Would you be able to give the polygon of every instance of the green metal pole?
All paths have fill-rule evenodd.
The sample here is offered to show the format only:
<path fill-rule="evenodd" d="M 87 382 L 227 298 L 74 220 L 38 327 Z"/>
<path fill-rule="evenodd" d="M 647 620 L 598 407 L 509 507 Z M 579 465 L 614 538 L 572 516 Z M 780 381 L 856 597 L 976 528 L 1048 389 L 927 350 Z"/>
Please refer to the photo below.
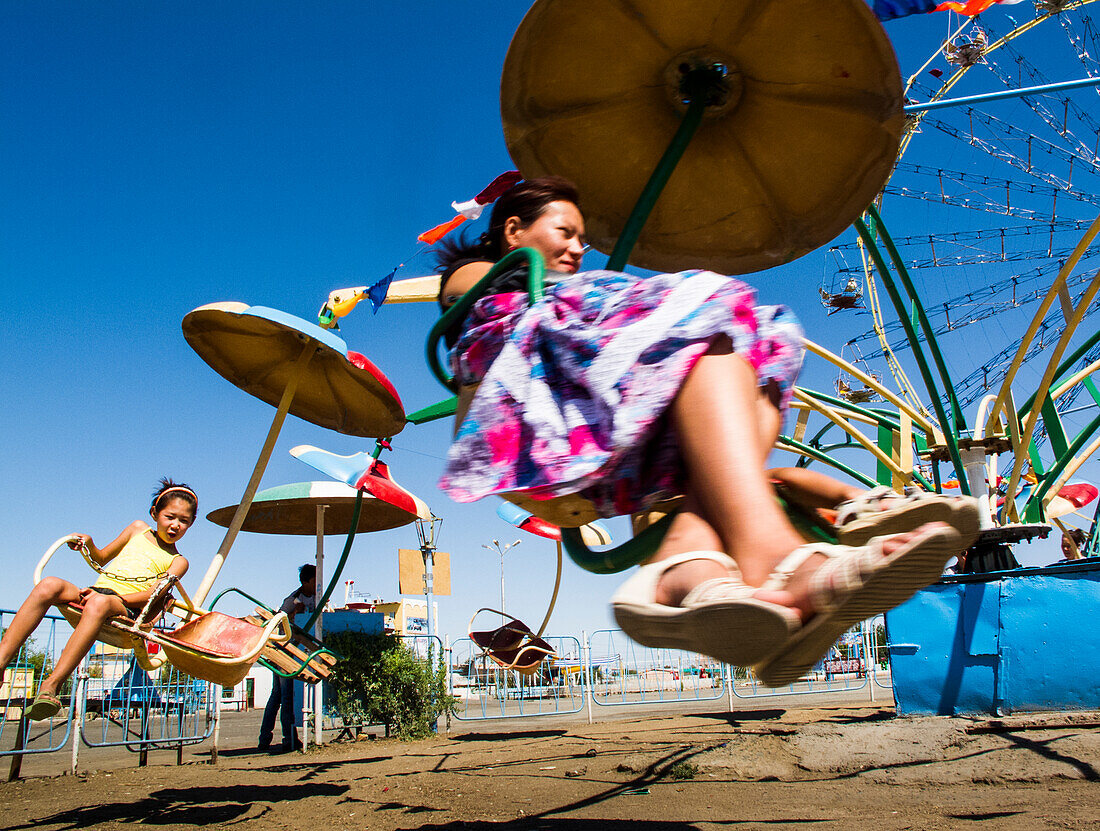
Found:
<path fill-rule="evenodd" d="M 714 74 L 705 70 L 696 70 L 685 79 L 685 85 L 690 96 L 690 103 L 678 129 L 643 190 L 626 222 L 607 263 L 607 270 L 620 271 L 624 268 L 640 234 L 656 202 L 699 127 L 705 111 Z"/>
<path fill-rule="evenodd" d="M 813 398 L 829 405 L 837 409 L 842 409 L 849 412 L 861 415 L 876 422 L 876 424 L 894 428 L 900 427 L 900 418 L 893 414 L 876 409 L 872 410 L 841 398 L 817 391 L 799 387 L 798 389 Z"/>
<path fill-rule="evenodd" d="M 1062 456 L 1058 459 L 1044 477 L 1042 482 L 1037 486 L 1025 507 L 1024 521 L 1043 521 L 1044 517 L 1040 513 L 1040 507 L 1051 486 L 1060 476 L 1065 467 L 1093 436 L 1100 427 L 1100 416 L 1097 416 L 1079 433 Z"/>
<path fill-rule="evenodd" d="M 776 443 L 792 450 L 796 450 L 803 455 L 808 456 L 831 466 L 870 488 L 872 488 L 877 484 L 874 479 L 846 465 L 815 448 L 791 438 L 780 435 Z"/>
<path fill-rule="evenodd" d="M 880 274 L 906 334 L 907 339 L 912 347 L 914 356 L 935 410 L 948 447 L 948 452 L 964 495 L 971 495 L 955 435 L 950 428 L 950 422 L 940 400 L 931 371 L 920 348 L 916 332 L 907 314 L 904 303 L 889 273 L 886 263 L 863 219 L 857 219 L 854 224 Z"/>
<path fill-rule="evenodd" d="M 942 382 L 951 405 L 957 434 L 966 429 L 966 422 L 957 398 L 952 381 L 936 338 L 914 285 L 906 268 L 874 204 L 867 209 L 874 221 L 905 289 L 910 298 L 924 334 Z"/>

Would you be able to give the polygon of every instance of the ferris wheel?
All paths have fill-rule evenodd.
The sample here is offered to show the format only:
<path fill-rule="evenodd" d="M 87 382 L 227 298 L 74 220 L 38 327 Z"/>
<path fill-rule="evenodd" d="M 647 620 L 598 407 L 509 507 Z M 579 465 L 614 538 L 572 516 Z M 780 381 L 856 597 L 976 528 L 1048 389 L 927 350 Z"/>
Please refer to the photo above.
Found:
<path fill-rule="evenodd" d="M 894 173 L 875 204 L 892 232 L 892 244 L 918 293 L 928 328 L 923 341 L 934 341 L 952 380 L 948 391 L 929 395 L 910 379 L 913 363 L 911 331 L 917 318 L 884 306 L 882 287 L 863 237 L 838 238 L 823 257 L 820 297 L 829 314 L 849 318 L 852 332 L 839 354 L 845 359 L 835 380 L 837 400 L 870 406 L 898 404 L 888 387 L 910 407 L 914 425 L 922 418 L 943 425 L 945 407 L 964 438 L 980 435 L 983 421 L 1005 411 L 1005 391 L 1013 384 L 1037 393 L 1022 403 L 1037 410 L 1026 426 L 1025 451 L 988 463 L 987 481 L 1012 480 L 1007 492 L 1056 468 L 1059 473 L 1038 486 L 1056 492 L 1094 449 L 1096 388 L 1089 376 L 1100 364 L 1100 333 L 1095 333 L 1097 251 L 1082 243 L 1100 212 L 1100 124 L 1096 80 L 1100 75 L 1100 36 L 1092 0 L 1012 6 L 1012 17 L 1003 8 L 979 18 L 950 20 L 946 36 L 911 73 L 906 84 L 907 123 Z M 832 451 L 851 440 L 825 441 L 822 430 L 813 440 Z M 887 233 L 869 222 L 871 238 Z M 1053 353 L 1062 364 L 1043 369 Z M 1077 400 L 1086 391 L 1093 402 Z"/>
<path fill-rule="evenodd" d="M 1024 96 L 1009 102 L 992 101 L 910 113 L 896 168 L 880 199 L 880 210 L 895 230 L 894 241 L 925 298 L 925 309 L 947 352 L 964 352 L 968 368 L 957 375 L 954 389 L 962 407 L 971 406 L 1003 380 L 1015 353 L 1011 337 L 989 338 L 981 329 L 992 327 L 1003 335 L 1034 311 L 1085 230 L 1100 211 L 1100 99 L 1094 86 Z M 1092 0 L 1055 4 L 1046 0 L 1033 6 L 1034 16 L 1018 24 L 1002 12 L 971 19 L 956 27 L 906 83 L 908 101 L 940 102 L 967 92 L 1053 86 L 1059 80 L 1100 75 L 1100 29 L 1093 17 L 1100 9 Z M 896 356 L 907 348 L 900 321 L 882 314 L 873 269 L 858 238 L 833 245 L 827 253 L 820 294 L 830 312 L 852 309 L 870 318 L 868 326 L 844 345 L 858 365 L 882 361 L 910 402 L 925 409 Z M 1040 355 L 1066 320 L 1056 312 L 1043 321 L 1026 359 Z M 1098 252 L 1089 249 L 1067 282 L 1067 297 L 1076 297 L 1091 278 L 1088 267 Z M 1100 356 L 1099 346 L 1079 358 L 1083 367 Z M 852 386 L 842 376 L 840 393 L 860 395 Z M 912 218 L 897 233 L 896 216 Z M 1061 403 L 1071 405 L 1079 389 Z M 970 343 L 964 351 L 951 344 Z"/>

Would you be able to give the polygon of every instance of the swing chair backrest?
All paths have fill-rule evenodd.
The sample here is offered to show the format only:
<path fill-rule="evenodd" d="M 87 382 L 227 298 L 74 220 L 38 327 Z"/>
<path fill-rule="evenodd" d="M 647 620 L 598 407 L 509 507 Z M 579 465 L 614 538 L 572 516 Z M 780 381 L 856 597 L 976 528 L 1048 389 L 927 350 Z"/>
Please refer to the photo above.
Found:
<path fill-rule="evenodd" d="M 539 668 L 547 657 L 554 657 L 556 653 L 550 644 L 535 634 L 519 619 L 505 613 L 487 608 L 483 608 L 476 611 L 470 625 L 480 612 L 488 612 L 508 618 L 508 622 L 492 630 L 476 631 L 471 628 L 467 631 L 471 641 L 498 665 L 507 670 L 515 670 L 526 675 L 534 674 Z"/>
<path fill-rule="evenodd" d="M 207 611 L 180 627 L 156 639 L 161 646 L 171 664 L 185 673 L 225 687 L 231 687 L 241 682 L 273 637 L 267 628 L 215 611 Z M 269 625 L 273 629 L 283 627 L 282 637 L 289 641 L 289 623 L 284 613 L 279 613 Z"/>
<path fill-rule="evenodd" d="M 310 683 L 315 683 L 328 678 L 338 658 L 319 641 L 308 633 L 291 624 L 292 638 L 285 644 L 273 642 L 268 644 L 261 654 L 261 660 L 272 669 L 281 675 Z M 260 605 L 246 620 L 259 625 L 264 625 L 273 618 L 276 612 Z"/>

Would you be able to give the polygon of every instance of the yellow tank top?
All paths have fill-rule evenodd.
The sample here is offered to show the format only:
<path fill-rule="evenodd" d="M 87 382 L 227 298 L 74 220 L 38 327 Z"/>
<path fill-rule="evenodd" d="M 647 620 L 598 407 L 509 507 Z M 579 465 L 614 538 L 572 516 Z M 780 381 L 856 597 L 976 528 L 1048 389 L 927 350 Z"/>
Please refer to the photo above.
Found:
<path fill-rule="evenodd" d="M 122 595 L 147 591 L 155 586 L 156 580 L 117 579 L 126 578 L 155 577 L 166 572 L 177 555 L 164 551 L 151 537 L 151 530 L 146 525 L 146 530 L 131 537 L 120 552 L 102 568 L 116 577 L 101 574 L 93 585 L 100 588 L 108 588 Z"/>

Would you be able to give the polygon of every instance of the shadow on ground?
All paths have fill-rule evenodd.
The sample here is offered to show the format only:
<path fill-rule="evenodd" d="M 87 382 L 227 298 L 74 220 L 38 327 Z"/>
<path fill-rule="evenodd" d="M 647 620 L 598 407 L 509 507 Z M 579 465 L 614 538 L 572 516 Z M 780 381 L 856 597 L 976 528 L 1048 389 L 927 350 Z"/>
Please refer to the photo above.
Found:
<path fill-rule="evenodd" d="M 553 818 L 522 818 L 505 822 L 473 821 L 459 821 L 438 825 L 427 824 L 420 826 L 419 831 L 592 831 L 595 827 L 602 831 L 697 831 L 700 823 L 690 822 L 591 819 Z M 733 827 L 740 825 L 755 827 L 773 824 L 789 827 L 800 825 L 832 824 L 832 820 L 786 818 L 781 820 L 751 819 L 739 820 L 723 820 L 712 824 Z"/>
<path fill-rule="evenodd" d="M 470 741 L 497 741 L 517 739 L 551 738 L 565 735 L 568 731 L 564 729 L 548 729 L 540 730 L 489 733 L 483 732 L 457 734 L 446 737 L 451 741 L 465 742 Z"/>
<path fill-rule="evenodd" d="M 250 819 L 262 816 L 272 809 L 272 805 L 315 797 L 329 797 L 342 795 L 349 789 L 345 785 L 312 783 L 281 786 L 229 785 L 217 787 L 200 787 L 185 789 L 163 789 L 137 801 L 105 803 L 84 806 L 37 818 L 28 824 L 10 826 L 11 830 L 47 826 L 72 829 L 97 827 L 114 822 L 178 827 L 187 825 L 210 826 L 235 821 L 248 814 Z"/>

